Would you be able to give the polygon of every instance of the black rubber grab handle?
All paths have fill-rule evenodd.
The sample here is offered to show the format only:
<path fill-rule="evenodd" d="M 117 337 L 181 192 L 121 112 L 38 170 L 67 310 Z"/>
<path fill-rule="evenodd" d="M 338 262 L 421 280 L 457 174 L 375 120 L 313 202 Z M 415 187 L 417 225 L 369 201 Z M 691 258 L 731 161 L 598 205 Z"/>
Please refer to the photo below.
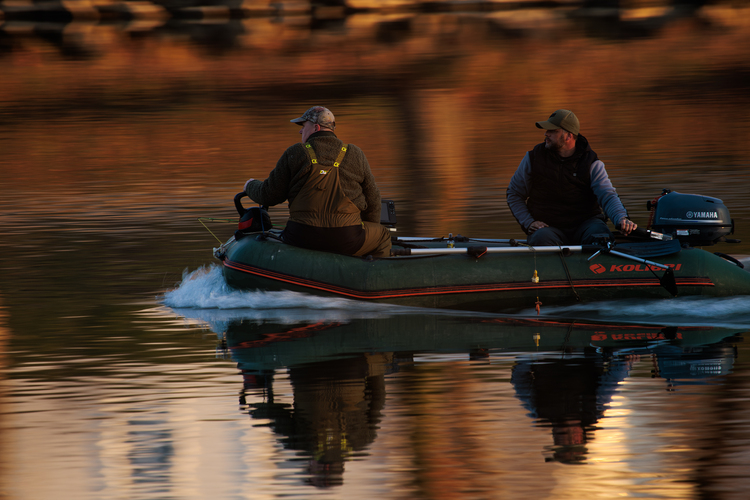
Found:
<path fill-rule="evenodd" d="M 248 196 L 245 191 L 238 193 L 237 193 L 234 198 L 234 204 L 237 211 L 240 217 L 242 217 L 248 211 L 242 206 L 241 199 L 242 198 Z"/>

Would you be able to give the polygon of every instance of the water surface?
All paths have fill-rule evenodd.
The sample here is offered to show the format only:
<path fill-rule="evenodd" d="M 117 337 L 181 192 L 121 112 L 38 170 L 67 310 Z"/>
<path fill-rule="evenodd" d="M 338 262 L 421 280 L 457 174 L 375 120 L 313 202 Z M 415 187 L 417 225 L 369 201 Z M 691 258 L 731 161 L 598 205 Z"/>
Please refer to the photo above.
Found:
<path fill-rule="evenodd" d="M 0 333 L 3 373 L 0 429 L 2 497 L 7 498 L 178 499 L 206 498 L 745 498 L 750 451 L 750 352 L 743 341 L 750 326 L 750 304 L 746 298 L 587 305 L 508 317 L 377 306 L 286 293 L 238 292 L 225 288 L 210 250 L 234 231 L 231 222 L 209 224 L 217 239 L 197 222 L 198 217 L 235 218 L 231 200 L 249 177 L 264 178 L 285 148 L 298 140 L 297 127 L 287 122 L 313 104 L 326 104 L 336 113 L 338 136 L 364 149 L 385 197 L 396 200 L 402 235 L 522 236 L 503 199 L 507 182 L 525 152 L 542 139 L 533 124 L 561 106 L 574 110 L 635 221 L 647 224 L 646 202 L 666 188 L 722 198 L 734 218 L 740 243 L 715 247 L 725 253 L 750 254 L 750 202 L 747 198 L 749 129 L 737 121 L 748 114 L 748 10 L 719 3 L 686 16 L 623 12 L 618 18 L 600 19 L 569 9 L 509 9 L 493 12 L 358 14 L 328 22 L 306 16 L 193 23 L 29 25 L 6 21 L 2 26 L 0 93 Z M 286 207 L 273 208 L 274 223 L 284 224 Z"/>

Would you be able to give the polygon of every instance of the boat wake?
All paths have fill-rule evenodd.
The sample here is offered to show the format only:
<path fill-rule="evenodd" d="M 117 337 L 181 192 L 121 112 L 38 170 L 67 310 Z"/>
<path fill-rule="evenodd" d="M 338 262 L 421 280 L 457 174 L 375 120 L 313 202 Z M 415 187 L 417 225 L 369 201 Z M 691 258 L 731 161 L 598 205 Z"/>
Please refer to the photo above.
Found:
<path fill-rule="evenodd" d="M 704 325 L 709 326 L 750 329 L 750 296 L 723 297 L 719 298 L 711 297 L 690 296 L 659 300 L 622 300 L 580 304 L 563 307 L 542 307 L 542 314 L 562 318 L 583 319 L 620 323 L 657 324 L 662 325 L 683 326 Z M 521 314 L 532 315 L 534 310 L 529 309 Z"/>
<path fill-rule="evenodd" d="M 250 319 L 275 320 L 321 319 L 340 320 L 357 318 L 378 317 L 385 313 L 390 314 L 396 309 L 415 310 L 386 304 L 365 303 L 346 299 L 322 297 L 288 291 L 246 291 L 230 288 L 225 282 L 220 265 L 212 264 L 191 272 L 185 271 L 181 282 L 178 287 L 165 293 L 161 300 L 162 304 L 176 310 L 210 310 L 210 316 L 214 318 L 221 317 L 227 319 L 239 318 Z"/>
<path fill-rule="evenodd" d="M 244 291 L 231 288 L 225 283 L 220 265 L 212 264 L 191 272 L 185 271 L 179 287 L 165 293 L 160 302 L 180 315 L 213 323 L 240 319 L 289 323 L 297 321 L 347 321 L 366 318 L 380 318 L 403 314 L 416 314 L 463 316 L 509 316 L 484 313 L 428 309 L 373 303 L 337 298 L 323 297 L 287 291 Z M 549 307 L 542 305 L 542 317 L 620 323 L 684 326 L 699 325 L 750 329 L 750 296 L 718 298 L 692 296 L 661 300 L 622 300 Z M 511 316 L 538 317 L 534 309 L 530 308 Z"/>

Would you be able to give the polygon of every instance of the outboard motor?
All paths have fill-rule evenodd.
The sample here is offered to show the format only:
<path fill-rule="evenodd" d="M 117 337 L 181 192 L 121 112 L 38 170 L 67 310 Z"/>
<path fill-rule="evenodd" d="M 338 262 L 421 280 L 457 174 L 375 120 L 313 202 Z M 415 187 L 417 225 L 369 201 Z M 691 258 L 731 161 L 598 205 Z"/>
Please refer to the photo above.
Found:
<path fill-rule="evenodd" d="M 662 195 L 656 199 L 647 203 L 647 208 L 652 211 L 651 225 L 653 230 L 671 235 L 682 243 L 694 246 L 705 246 L 712 245 L 720 241 L 734 242 L 738 240 L 728 240 L 726 236 L 734 233 L 734 223 L 730 216 L 727 208 L 720 199 L 701 195 L 679 193 L 665 189 Z"/>
<path fill-rule="evenodd" d="M 241 198 L 247 195 L 243 192 L 237 194 L 234 199 L 235 206 L 240 216 L 240 220 L 238 224 L 238 229 L 235 233 L 235 237 L 238 241 L 244 235 L 252 233 L 267 231 L 272 228 L 272 221 L 265 207 L 252 207 L 246 210 L 242 205 Z"/>

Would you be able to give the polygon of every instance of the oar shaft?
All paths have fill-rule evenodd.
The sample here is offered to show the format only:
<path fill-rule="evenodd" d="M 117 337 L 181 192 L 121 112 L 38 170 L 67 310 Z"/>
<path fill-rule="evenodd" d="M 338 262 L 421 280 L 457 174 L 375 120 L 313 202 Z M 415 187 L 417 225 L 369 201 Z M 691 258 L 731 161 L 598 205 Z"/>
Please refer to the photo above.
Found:
<path fill-rule="evenodd" d="M 566 255 L 573 252 L 584 252 L 584 246 L 570 246 L 566 247 L 550 246 L 530 247 L 526 246 L 512 247 L 493 247 L 471 246 L 466 248 L 413 249 L 409 248 L 391 250 L 393 255 L 429 255 L 452 254 L 466 254 L 471 257 L 478 258 L 487 253 L 560 253 Z M 666 270 L 664 274 L 659 280 L 660 284 L 674 296 L 678 295 L 673 270 L 668 266 L 610 249 L 597 248 L 589 245 L 585 247 L 586 251 L 597 250 L 591 258 L 604 251 L 615 256 L 645 264 L 651 267 L 652 273 L 654 268 Z"/>
<path fill-rule="evenodd" d="M 487 253 L 558 253 L 568 250 L 571 252 L 578 252 L 582 251 L 583 246 L 567 246 L 563 247 L 557 246 L 542 246 L 534 247 L 520 246 L 518 247 L 480 247 L 457 248 L 414 249 L 410 248 L 394 250 L 394 254 L 399 255 L 425 255 L 448 254 L 457 254 L 474 253 L 480 248 Z"/>
<path fill-rule="evenodd" d="M 483 243 L 504 243 L 508 244 L 513 243 L 519 243 L 524 244 L 528 241 L 521 239 L 502 239 L 480 238 L 467 238 L 469 239 L 457 240 L 456 241 Z M 397 240 L 407 243 L 432 242 L 447 242 L 450 238 L 442 237 L 433 238 L 421 237 L 417 237 L 399 236 Z"/>
<path fill-rule="evenodd" d="M 565 253 L 580 252 L 584 250 L 584 246 L 542 246 L 532 247 L 528 246 L 508 247 L 488 247 L 472 246 L 465 248 L 436 248 L 432 249 L 426 248 L 415 249 L 413 248 L 395 249 L 392 251 L 393 255 L 430 255 L 453 254 L 467 254 L 476 256 L 488 253 L 506 253 L 510 254 L 529 253 Z M 623 258 L 641 263 L 661 269 L 669 269 L 669 266 L 634 256 L 614 250 L 609 250 L 607 253 Z M 597 247 L 587 246 L 586 249 L 591 251 Z"/>
<path fill-rule="evenodd" d="M 647 264 L 647 265 L 659 268 L 664 270 L 669 269 L 669 266 L 658 263 L 637 257 L 613 250 L 610 250 L 609 253 L 616 255 L 620 257 L 641 263 Z"/>

